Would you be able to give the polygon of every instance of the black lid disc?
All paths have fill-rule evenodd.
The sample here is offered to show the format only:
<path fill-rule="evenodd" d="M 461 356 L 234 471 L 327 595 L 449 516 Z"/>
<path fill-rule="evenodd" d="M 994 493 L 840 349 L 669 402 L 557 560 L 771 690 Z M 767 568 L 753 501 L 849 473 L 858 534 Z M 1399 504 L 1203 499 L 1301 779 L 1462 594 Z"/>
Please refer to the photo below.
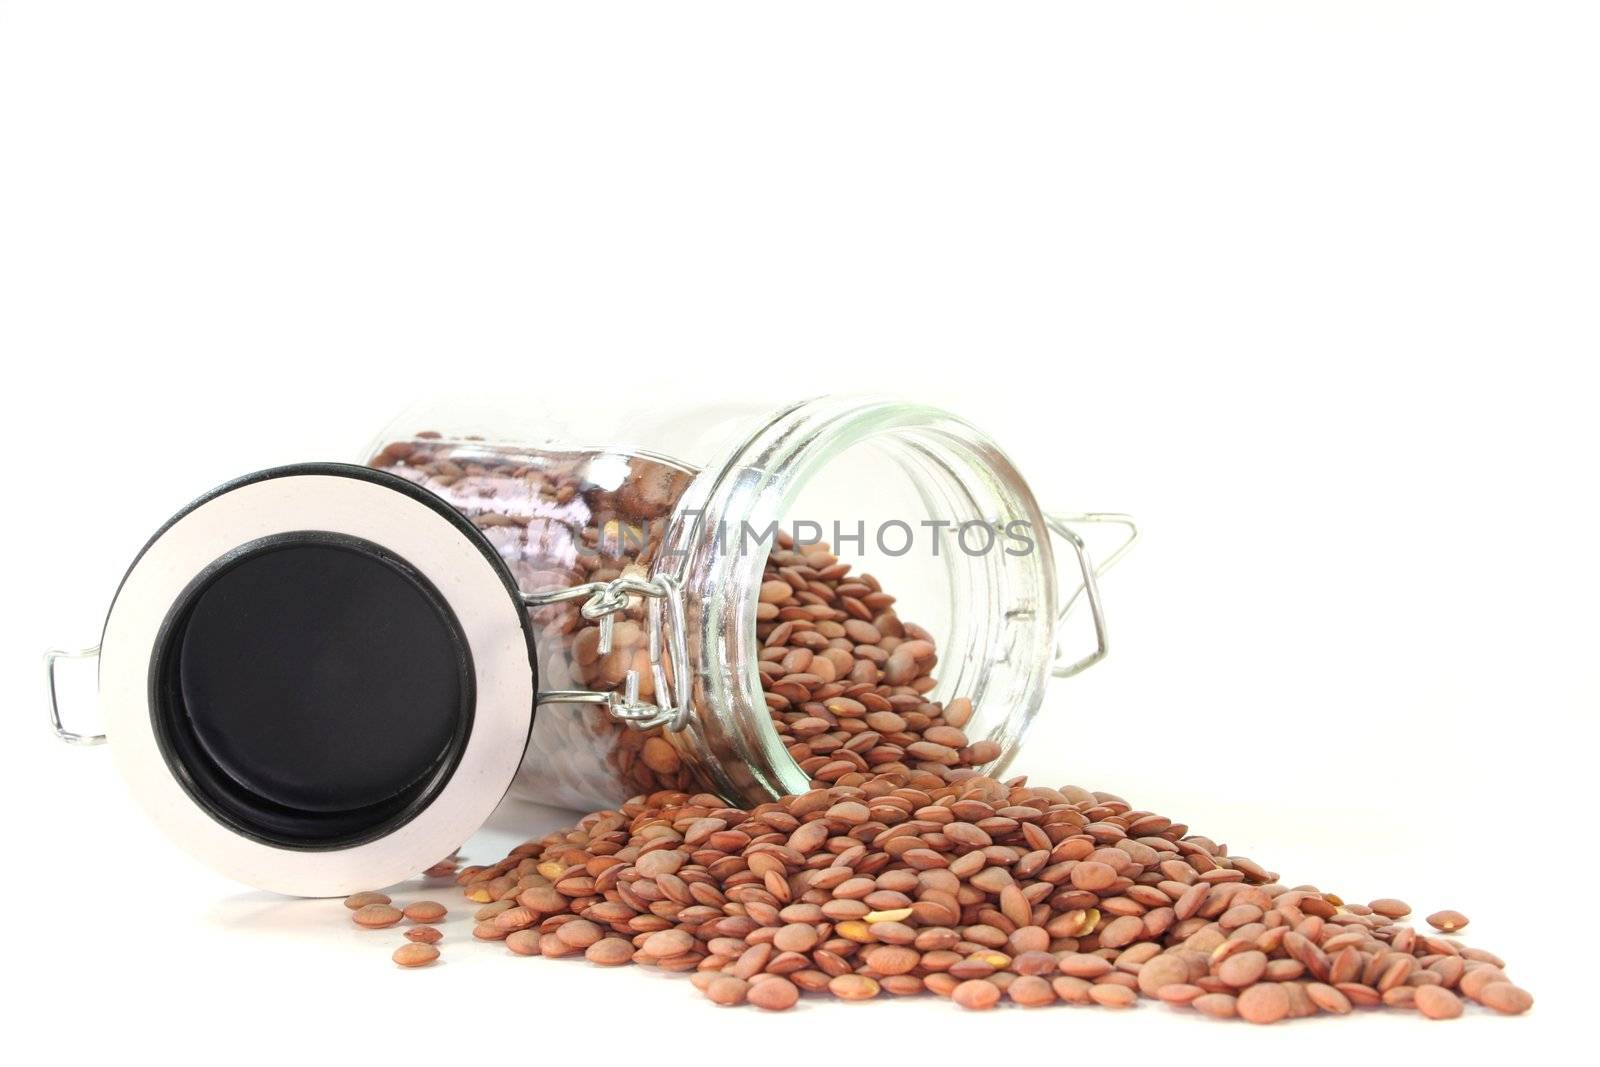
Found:
<path fill-rule="evenodd" d="M 369 541 L 312 531 L 276 536 L 244 547 L 199 575 L 171 617 L 152 681 L 158 732 L 198 798 L 219 818 L 263 840 L 295 847 L 331 847 L 378 835 L 399 824 L 447 778 L 471 729 L 472 661 L 458 620 L 426 579 Z"/>

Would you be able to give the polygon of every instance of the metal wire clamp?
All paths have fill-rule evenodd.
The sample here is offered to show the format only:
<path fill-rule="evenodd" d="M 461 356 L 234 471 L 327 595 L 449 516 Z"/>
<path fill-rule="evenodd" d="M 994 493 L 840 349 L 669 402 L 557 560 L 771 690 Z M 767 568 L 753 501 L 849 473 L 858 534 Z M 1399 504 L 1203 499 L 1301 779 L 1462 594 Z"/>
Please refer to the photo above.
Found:
<path fill-rule="evenodd" d="M 626 610 L 634 596 L 644 598 L 646 610 L 647 651 L 656 701 L 641 702 L 639 671 L 629 669 L 619 691 L 553 690 L 539 692 L 536 703 L 573 703 L 605 705 L 611 717 L 639 730 L 663 727 L 675 732 L 686 727 L 691 711 L 688 655 L 683 639 L 687 626 L 681 586 L 670 575 L 662 574 L 648 580 L 626 576 L 607 582 L 586 583 L 552 592 L 522 595 L 523 606 L 531 609 L 584 599 L 580 612 L 585 619 L 599 622 L 598 653 L 605 656 L 612 651 L 616 616 Z"/>
<path fill-rule="evenodd" d="M 44 656 L 47 695 L 51 724 L 56 735 L 62 742 L 83 746 L 96 746 L 106 742 L 106 734 L 80 734 L 65 727 L 60 710 L 56 674 L 56 664 L 63 659 L 83 659 L 98 658 L 100 651 L 99 645 L 90 648 L 78 650 L 48 650 Z"/>
<path fill-rule="evenodd" d="M 1096 650 L 1073 662 L 1063 662 L 1065 655 L 1058 641 L 1052 675 L 1059 678 L 1071 677 L 1096 664 L 1106 656 L 1109 650 L 1106 625 L 1096 580 L 1123 558 L 1139 538 L 1139 530 L 1133 519 L 1127 515 L 1114 513 L 1047 514 L 1046 522 L 1051 531 L 1068 543 L 1075 553 L 1081 576 L 1081 583 L 1060 608 L 1057 619 L 1058 633 L 1082 597 L 1088 601 L 1096 642 Z M 1107 523 L 1124 526 L 1128 531 L 1126 538 L 1113 551 L 1097 564 L 1092 562 L 1083 538 L 1071 528 L 1072 524 Z"/>

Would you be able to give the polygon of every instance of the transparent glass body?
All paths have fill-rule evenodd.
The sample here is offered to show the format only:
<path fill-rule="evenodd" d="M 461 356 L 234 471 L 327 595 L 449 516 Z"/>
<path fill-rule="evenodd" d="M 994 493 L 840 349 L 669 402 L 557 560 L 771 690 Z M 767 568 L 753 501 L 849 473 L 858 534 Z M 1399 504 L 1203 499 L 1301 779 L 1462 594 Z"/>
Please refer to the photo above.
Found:
<path fill-rule="evenodd" d="M 1003 770 L 1039 709 L 1054 657 L 1058 594 L 1055 563 L 1043 513 L 1013 464 L 987 435 L 943 411 L 876 398 L 828 397 L 777 408 L 603 409 L 583 416 L 455 403 L 408 411 L 373 443 L 364 461 L 439 493 L 472 520 L 499 551 L 524 594 L 542 595 L 585 583 L 669 575 L 680 590 L 692 709 L 683 730 L 624 724 L 604 704 L 541 700 L 513 792 L 534 802 L 579 808 L 608 807 L 643 792 L 710 789 L 735 802 L 757 803 L 825 781 L 849 781 L 886 768 L 946 776 Z M 575 600 L 530 608 L 542 691 L 616 691 L 634 671 L 642 700 L 654 696 L 642 597 L 614 615 L 610 652 L 602 651 L 600 627 Z"/>

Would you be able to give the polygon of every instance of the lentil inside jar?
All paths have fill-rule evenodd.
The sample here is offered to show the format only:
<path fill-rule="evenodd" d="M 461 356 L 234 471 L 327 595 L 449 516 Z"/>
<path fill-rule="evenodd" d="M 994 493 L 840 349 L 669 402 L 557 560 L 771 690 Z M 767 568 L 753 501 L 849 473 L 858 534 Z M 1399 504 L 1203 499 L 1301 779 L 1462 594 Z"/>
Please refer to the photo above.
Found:
<path fill-rule="evenodd" d="M 1000 745 L 991 740 L 970 741 L 963 730 L 973 710 L 963 697 L 944 704 L 933 699 L 937 653 L 932 634 L 897 615 L 894 600 L 870 574 L 853 575 L 825 543 L 799 544 L 781 531 L 767 558 L 756 616 L 760 683 L 771 720 L 784 748 L 815 787 L 858 784 L 873 775 L 900 769 L 923 770 L 953 781 L 1000 757 Z M 621 577 L 648 578 L 674 507 L 697 472 L 665 458 L 618 450 L 539 450 L 426 432 L 382 446 L 369 464 L 434 491 L 470 518 L 500 553 L 524 594 L 546 593 Z M 708 787 L 661 727 L 641 730 L 618 723 L 600 704 L 546 703 L 540 705 L 514 790 L 528 799 L 573 809 L 603 806 L 662 790 L 695 791 Z M 643 599 L 635 597 L 616 619 L 611 652 L 599 653 L 600 623 L 583 617 L 579 600 L 531 610 L 541 690 L 617 691 L 636 670 L 641 699 L 653 698 Z"/>
<path fill-rule="evenodd" d="M 368 465 L 406 479 L 443 497 L 471 520 L 498 551 L 523 594 L 545 593 L 626 576 L 644 578 L 665 532 L 666 520 L 695 472 L 666 460 L 605 450 L 541 451 L 471 439 L 449 440 L 427 430 L 410 439 L 385 444 Z M 641 731 L 614 721 L 600 704 L 548 703 L 540 705 L 513 790 L 539 803 L 576 808 L 615 803 L 639 793 L 700 788 L 693 773 L 659 727 Z M 541 690 L 584 689 L 605 692 L 620 689 L 628 670 L 638 670 L 641 698 L 651 698 L 653 686 L 645 644 L 644 607 L 637 597 L 616 619 L 611 653 L 599 655 L 599 624 L 582 617 L 580 600 L 541 606 L 530 611 Z"/>

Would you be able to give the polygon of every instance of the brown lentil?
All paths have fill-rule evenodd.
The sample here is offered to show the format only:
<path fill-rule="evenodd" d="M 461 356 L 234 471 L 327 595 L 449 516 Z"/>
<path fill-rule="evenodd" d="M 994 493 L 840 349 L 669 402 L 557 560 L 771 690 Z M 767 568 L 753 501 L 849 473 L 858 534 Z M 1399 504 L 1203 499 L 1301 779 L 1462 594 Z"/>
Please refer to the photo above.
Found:
<path fill-rule="evenodd" d="M 390 927 L 401 921 L 403 912 L 386 903 L 373 903 L 362 906 L 352 913 L 352 920 L 359 926 L 376 929 Z"/>
<path fill-rule="evenodd" d="M 1288 1016 L 1291 1005 L 1289 995 L 1279 983 L 1268 982 L 1249 986 L 1238 995 L 1236 1007 L 1239 1016 L 1252 1023 L 1269 1024 L 1277 1022 Z"/>
<path fill-rule="evenodd" d="M 704 992 L 707 998 L 720 1006 L 735 1006 L 745 1003 L 749 987 L 745 980 L 730 976 L 720 976 L 712 979 L 707 985 Z"/>
<path fill-rule="evenodd" d="M 1137 977 L 1138 987 L 1146 996 L 1157 997 L 1165 987 L 1186 984 L 1190 974 L 1188 962 L 1175 955 L 1159 955 L 1141 965 Z"/>
<path fill-rule="evenodd" d="M 352 894 L 344 900 L 344 906 L 353 911 L 374 904 L 388 904 L 392 903 L 391 897 L 381 892 L 373 891 L 363 891 Z"/>
<path fill-rule="evenodd" d="M 959 1006 L 968 1010 L 987 1010 L 996 1006 L 1001 998 L 1001 989 L 992 982 L 982 979 L 975 979 L 962 982 L 956 986 L 950 997 Z"/>
<path fill-rule="evenodd" d="M 802 953 L 810 951 L 817 943 L 819 939 L 817 929 L 809 924 L 793 923 L 780 928 L 773 937 L 773 945 L 781 951 Z"/>
<path fill-rule="evenodd" d="M 1411 913 L 1411 907 L 1403 901 L 1392 898 L 1381 898 L 1370 902 L 1367 906 L 1374 913 L 1392 919 L 1399 919 Z"/>
<path fill-rule="evenodd" d="M 780 1011 L 793 1007 L 799 998 L 800 991 L 790 980 L 776 976 L 767 976 L 751 986 L 747 994 L 747 1000 L 752 1004 L 765 1010 Z"/>
<path fill-rule="evenodd" d="M 1464 928 L 1469 922 L 1468 917 L 1458 911 L 1448 910 L 1443 910 L 1427 916 L 1427 922 L 1436 929 L 1445 932 L 1453 932 Z"/>
<path fill-rule="evenodd" d="M 870 977 L 854 974 L 844 974 L 832 978 L 827 985 L 828 990 L 840 999 L 850 1001 L 867 1000 L 876 996 L 880 989 L 879 984 Z"/>
<path fill-rule="evenodd" d="M 1237 1014 L 1237 998 L 1230 994 L 1217 992 L 1206 994 L 1197 998 L 1190 1005 L 1202 1013 L 1213 1018 L 1234 1018 Z"/>
<path fill-rule="evenodd" d="M 439 949 L 433 945 L 412 942 L 401 946 L 395 950 L 392 956 L 393 961 L 401 967 L 412 968 L 426 966 L 437 960 L 440 955 Z"/>
<path fill-rule="evenodd" d="M 1485 1006 L 1504 1014 L 1521 1014 L 1533 1005 L 1533 997 L 1528 992 L 1508 982 L 1501 981 L 1490 983 L 1482 988 L 1478 998 Z"/>
<path fill-rule="evenodd" d="M 1162 986 L 1156 994 L 1157 998 L 1166 1003 L 1181 1005 L 1190 1004 L 1205 993 L 1204 989 L 1199 986 L 1186 983 L 1176 983 Z"/>
<path fill-rule="evenodd" d="M 1242 988 L 1251 986 L 1260 981 L 1268 969 L 1269 961 L 1264 953 L 1256 950 L 1241 951 L 1227 958 L 1214 968 L 1214 973 L 1227 985 L 1234 988 Z M 1247 942 L 1237 941 L 1228 944 L 1247 944 Z"/>
<path fill-rule="evenodd" d="M 1459 989 L 1472 999 L 1481 1001 L 1483 989 L 1494 982 L 1507 982 L 1507 977 L 1500 968 L 1486 965 L 1464 971 L 1458 982 Z"/>
<path fill-rule="evenodd" d="M 411 903 L 402 909 L 402 913 L 406 919 L 418 923 L 434 923 L 444 918 L 447 913 L 446 907 L 438 902 L 425 900 Z"/>
<path fill-rule="evenodd" d="M 1414 995 L 1414 1002 L 1418 1011 L 1427 1018 L 1439 1020 L 1455 1018 L 1462 1014 L 1463 1006 L 1456 994 L 1440 985 L 1417 985 Z"/>
<path fill-rule="evenodd" d="M 1006 996 L 1015 1003 L 1026 1008 L 1046 1006 L 1055 1002 L 1057 998 L 1049 982 L 1044 977 L 1025 975 L 1019 975 L 1006 989 Z"/>
<path fill-rule="evenodd" d="M 503 937 L 507 947 L 513 954 L 525 956 L 541 955 L 541 936 L 537 931 L 525 929 L 513 932 Z"/>
<path fill-rule="evenodd" d="M 585 950 L 604 938 L 604 932 L 596 923 L 583 919 L 577 919 L 560 925 L 554 931 L 558 940 L 569 947 Z"/>
<path fill-rule="evenodd" d="M 630 942 L 618 937 L 608 937 L 591 943 L 585 950 L 585 956 L 590 962 L 604 966 L 616 966 L 631 962 L 634 954 L 634 949 Z"/>
<path fill-rule="evenodd" d="M 1335 1014 L 1349 1014 L 1353 1009 L 1348 997 L 1333 986 L 1318 982 L 1306 984 L 1306 993 L 1314 1005 L 1323 1011 Z"/>
<path fill-rule="evenodd" d="M 693 935 L 681 929 L 669 929 L 658 931 L 648 936 L 641 945 L 641 949 L 645 954 L 658 959 L 675 957 L 691 951 L 695 946 L 695 939 Z"/>
<path fill-rule="evenodd" d="M 1137 1000 L 1137 993 L 1122 984 L 1093 984 L 1089 990 L 1090 999 L 1095 1003 L 1108 1008 L 1131 1008 Z"/>
<path fill-rule="evenodd" d="M 437 927 L 429 925 L 418 925 L 407 929 L 404 933 L 405 938 L 409 941 L 426 944 L 435 944 L 442 940 L 443 934 Z"/>

